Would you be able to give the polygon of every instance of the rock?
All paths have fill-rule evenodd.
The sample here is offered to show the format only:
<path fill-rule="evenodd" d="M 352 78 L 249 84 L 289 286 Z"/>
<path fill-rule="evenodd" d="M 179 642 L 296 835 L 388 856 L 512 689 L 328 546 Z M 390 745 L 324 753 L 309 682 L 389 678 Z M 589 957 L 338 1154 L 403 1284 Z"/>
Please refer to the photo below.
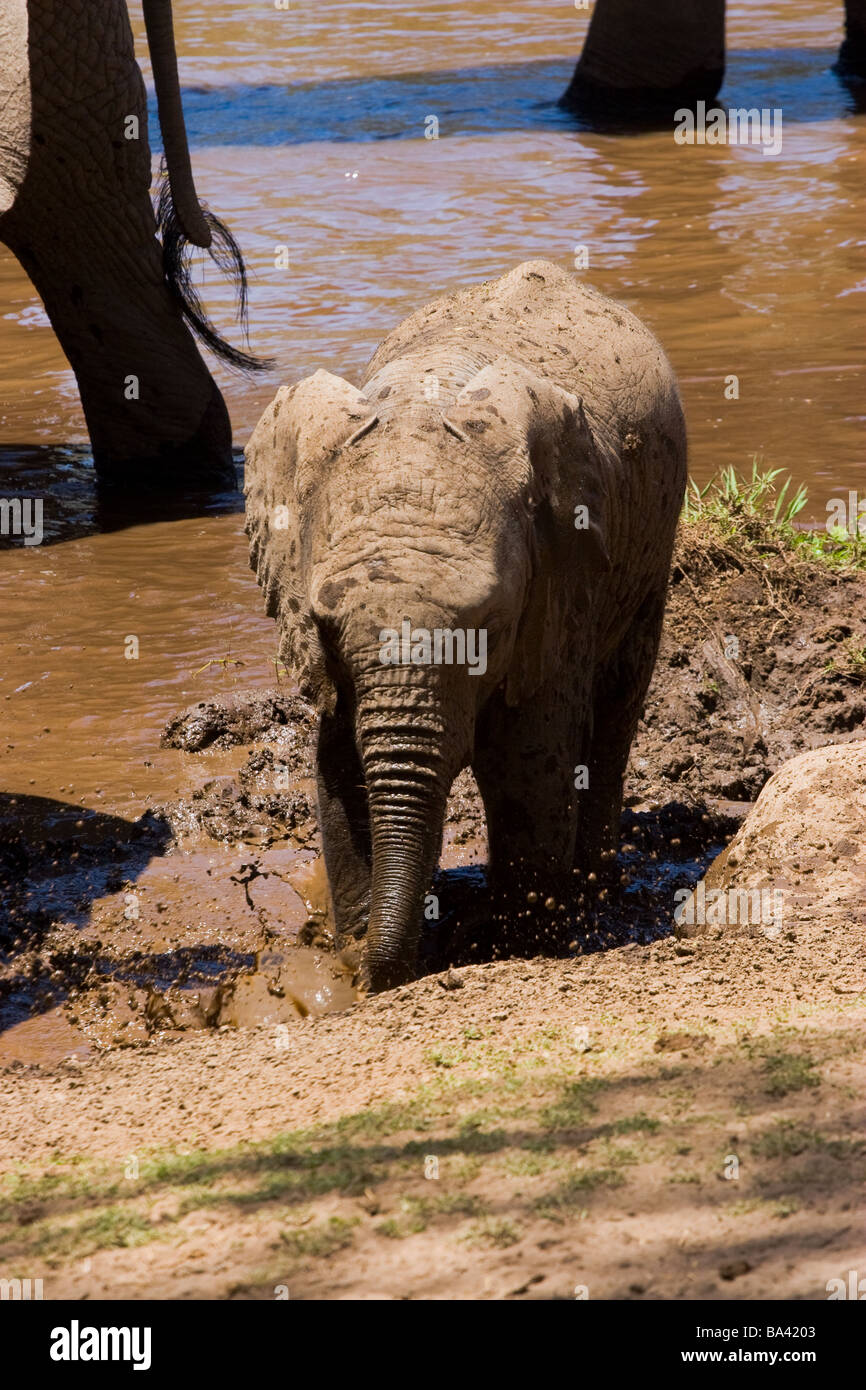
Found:
<path fill-rule="evenodd" d="M 455 990 L 463 987 L 463 979 L 450 966 L 446 973 L 438 978 L 438 982 L 440 986 L 447 990 Z"/>
<path fill-rule="evenodd" d="M 787 926 L 821 922 L 840 926 L 847 922 L 866 922 L 866 738 L 803 753 L 784 764 L 767 782 L 750 814 L 726 850 L 719 855 L 693 893 L 676 907 L 676 935 L 689 938 L 711 929 L 775 937 Z"/>

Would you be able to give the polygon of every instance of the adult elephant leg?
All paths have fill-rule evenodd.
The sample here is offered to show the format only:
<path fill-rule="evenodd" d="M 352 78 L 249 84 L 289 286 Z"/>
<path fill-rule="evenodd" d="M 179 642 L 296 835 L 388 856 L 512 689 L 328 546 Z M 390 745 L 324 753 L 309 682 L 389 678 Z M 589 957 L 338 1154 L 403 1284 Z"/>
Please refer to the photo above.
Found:
<path fill-rule="evenodd" d="M 100 479 L 128 489 L 233 485 L 230 425 L 225 405 L 166 284 L 150 195 L 151 171 L 144 84 L 135 61 L 131 29 L 123 0 L 71 7 L 62 0 L 28 0 L 26 50 L 15 54 L 30 108 L 28 149 L 0 153 L 15 185 L 4 212 L 0 204 L 0 237 L 14 252 L 34 284 L 77 379 Z"/>
<path fill-rule="evenodd" d="M 571 83 L 561 103 L 574 109 L 600 109 L 624 117 L 647 108 L 661 110 L 698 99 L 713 100 L 723 83 L 725 63 L 725 0 L 596 0 L 584 46 Z"/>
<path fill-rule="evenodd" d="M 372 857 L 367 796 L 363 772 L 355 743 L 352 722 L 344 707 L 339 704 L 335 713 L 322 715 L 317 746 L 317 784 L 319 817 L 337 946 L 354 960 L 369 920 Z"/>
<path fill-rule="evenodd" d="M 866 79 L 866 0 L 845 0 L 845 38 L 841 46 L 836 70 L 842 75 Z"/>
<path fill-rule="evenodd" d="M 552 948 L 568 935 L 566 918 L 560 910 L 570 892 L 579 793 L 575 789 L 575 731 L 580 729 L 587 704 L 585 692 L 559 680 L 547 690 L 537 692 L 529 703 L 513 709 L 506 706 L 500 693 L 492 698 L 479 722 L 472 766 L 484 804 L 488 839 L 488 877 L 495 938 L 509 950 L 529 954 Z"/>

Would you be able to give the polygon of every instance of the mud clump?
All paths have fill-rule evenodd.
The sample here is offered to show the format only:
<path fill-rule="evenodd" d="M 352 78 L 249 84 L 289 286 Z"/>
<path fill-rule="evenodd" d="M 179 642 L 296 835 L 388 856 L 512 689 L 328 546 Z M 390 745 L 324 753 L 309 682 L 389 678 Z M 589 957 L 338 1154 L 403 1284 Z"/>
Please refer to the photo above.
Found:
<path fill-rule="evenodd" d="M 159 812 L 179 836 L 202 832 L 214 840 L 266 847 L 286 841 L 298 847 L 318 847 L 318 833 L 312 792 L 297 784 L 297 774 L 283 758 L 283 750 L 277 755 L 271 747 L 253 750 L 235 778 L 228 776 L 211 779 L 189 797 L 163 806 Z"/>
<path fill-rule="evenodd" d="M 165 727 L 160 741 L 163 747 L 176 748 L 188 752 L 199 752 L 207 748 L 225 748 L 260 741 L 280 741 L 284 760 L 295 769 L 302 765 L 309 767 L 308 746 L 314 730 L 315 716 L 311 706 L 299 696 L 271 690 L 230 698 L 226 702 L 204 701 L 188 707 L 170 720 Z"/>

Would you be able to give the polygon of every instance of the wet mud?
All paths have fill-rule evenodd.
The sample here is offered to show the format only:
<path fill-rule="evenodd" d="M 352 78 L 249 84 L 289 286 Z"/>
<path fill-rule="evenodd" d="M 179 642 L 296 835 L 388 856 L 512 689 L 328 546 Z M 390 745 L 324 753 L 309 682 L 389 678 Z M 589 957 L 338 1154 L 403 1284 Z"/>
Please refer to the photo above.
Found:
<path fill-rule="evenodd" d="M 155 1036 L 260 1023 L 284 1024 L 346 1007 L 356 998 L 351 963 L 335 955 L 315 810 L 314 710 L 285 686 L 197 701 L 168 718 L 159 742 L 186 754 L 189 790 L 132 820 L 37 797 L 6 797 L 0 803 L 3 957 L 0 966 L 0 1059 L 22 1061 L 147 1042 Z M 551 934 L 562 953 L 576 955 L 671 935 L 676 889 L 691 887 L 730 840 L 764 783 L 780 764 L 802 750 L 862 737 L 866 689 L 866 577 L 770 554 L 758 565 L 692 526 L 677 544 L 662 648 L 628 770 L 619 857 L 601 882 L 579 884 L 569 902 L 549 902 Z M 433 884 L 440 916 L 424 927 L 421 973 L 490 960 L 501 950 L 499 924 L 491 921 L 484 872 L 484 813 L 474 780 L 466 770 L 451 789 L 441 863 Z M 213 762 L 229 750 L 240 760 L 233 771 L 209 775 Z M 544 950 L 544 912 L 536 949 Z"/>

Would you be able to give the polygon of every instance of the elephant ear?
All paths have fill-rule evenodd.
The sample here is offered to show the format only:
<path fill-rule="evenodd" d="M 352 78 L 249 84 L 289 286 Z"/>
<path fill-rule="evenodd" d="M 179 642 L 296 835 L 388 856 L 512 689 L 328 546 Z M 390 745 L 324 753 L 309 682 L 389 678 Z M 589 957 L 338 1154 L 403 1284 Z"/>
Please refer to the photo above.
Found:
<path fill-rule="evenodd" d="M 335 457 L 374 427 L 377 422 L 365 395 L 348 381 L 321 370 L 299 383 L 282 387 L 259 421 L 245 451 L 246 532 L 250 543 L 250 563 L 264 594 L 267 614 L 277 620 L 280 633 L 280 656 L 299 683 L 300 692 L 315 703 L 320 711 L 333 712 L 336 696 L 326 670 L 325 657 L 310 607 L 305 577 L 305 558 L 316 521 L 315 489 Z"/>
<path fill-rule="evenodd" d="M 505 687 L 506 703 L 522 704 L 558 672 L 565 645 L 581 639 L 578 616 L 599 580 L 610 568 L 607 538 L 607 484 L 613 477 L 605 449 L 591 427 L 580 398 L 504 355 L 482 370 L 464 387 L 443 423 L 457 437 L 494 456 L 505 493 L 518 501 L 526 539 L 529 573 L 525 602 Z"/>

